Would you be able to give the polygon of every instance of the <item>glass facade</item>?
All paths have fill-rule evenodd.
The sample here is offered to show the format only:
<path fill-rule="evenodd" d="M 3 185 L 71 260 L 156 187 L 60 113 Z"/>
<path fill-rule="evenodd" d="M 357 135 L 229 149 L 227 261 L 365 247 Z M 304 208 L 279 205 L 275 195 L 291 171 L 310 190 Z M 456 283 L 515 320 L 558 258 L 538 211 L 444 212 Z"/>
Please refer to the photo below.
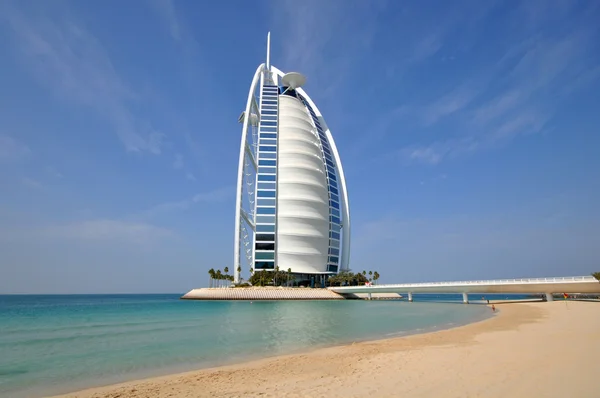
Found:
<path fill-rule="evenodd" d="M 256 234 L 254 242 L 254 270 L 275 269 L 276 225 L 277 165 L 277 132 L 278 110 L 278 87 L 274 85 L 264 84 L 261 93 L 260 113 L 258 159 L 258 169 L 256 187 L 257 196 L 256 207 Z"/>

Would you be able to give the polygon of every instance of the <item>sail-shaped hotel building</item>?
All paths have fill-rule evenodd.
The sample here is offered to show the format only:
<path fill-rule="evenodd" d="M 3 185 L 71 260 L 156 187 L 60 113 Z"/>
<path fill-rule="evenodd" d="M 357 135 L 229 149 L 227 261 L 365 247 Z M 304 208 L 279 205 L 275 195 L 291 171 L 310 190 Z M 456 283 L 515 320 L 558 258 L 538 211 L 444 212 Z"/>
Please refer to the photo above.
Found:
<path fill-rule="evenodd" d="M 267 61 L 258 67 L 252 80 L 245 109 L 238 120 L 243 124 L 239 159 L 235 221 L 234 266 L 236 282 L 240 281 L 241 275 L 248 271 L 275 270 L 290 271 L 297 280 L 323 281 L 326 276 L 349 268 L 350 240 L 350 218 L 348 196 L 342 165 L 332 134 L 319 110 L 301 86 L 306 82 L 304 76 L 296 72 L 284 73 L 270 63 L 270 33 L 267 39 Z"/>

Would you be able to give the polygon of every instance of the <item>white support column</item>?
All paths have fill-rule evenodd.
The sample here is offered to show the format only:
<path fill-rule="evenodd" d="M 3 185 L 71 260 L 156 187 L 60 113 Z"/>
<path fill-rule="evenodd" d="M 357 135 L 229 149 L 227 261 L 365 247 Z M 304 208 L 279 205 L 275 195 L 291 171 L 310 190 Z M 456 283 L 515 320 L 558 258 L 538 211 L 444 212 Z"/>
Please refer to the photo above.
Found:
<path fill-rule="evenodd" d="M 372 295 L 369 291 L 368 296 L 368 300 L 372 300 Z"/>
<path fill-rule="evenodd" d="M 468 298 L 468 294 L 465 292 L 462 293 L 463 301 L 464 304 L 468 304 L 469 303 Z"/>
<path fill-rule="evenodd" d="M 408 300 L 409 302 L 413 302 L 413 297 L 412 292 L 408 292 Z"/>
<path fill-rule="evenodd" d="M 257 69 L 253 78 L 250 88 L 245 110 L 245 116 L 243 125 L 238 166 L 238 175 L 236 193 L 236 204 L 234 242 L 234 281 L 239 283 L 240 277 L 238 270 L 241 264 L 240 244 L 242 215 L 242 200 L 244 181 L 244 161 L 246 154 L 247 133 L 251 118 L 251 108 L 255 90 L 261 76 L 265 64 L 261 64 Z"/>
<path fill-rule="evenodd" d="M 555 300 L 554 299 L 552 293 L 545 293 L 545 297 L 547 302 L 551 302 Z"/>

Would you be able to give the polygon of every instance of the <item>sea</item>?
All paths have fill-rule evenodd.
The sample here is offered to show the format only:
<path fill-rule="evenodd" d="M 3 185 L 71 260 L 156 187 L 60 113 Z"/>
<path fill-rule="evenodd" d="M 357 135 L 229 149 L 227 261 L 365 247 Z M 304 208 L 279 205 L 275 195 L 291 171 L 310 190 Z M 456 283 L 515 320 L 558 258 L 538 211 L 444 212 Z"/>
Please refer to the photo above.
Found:
<path fill-rule="evenodd" d="M 415 302 L 409 303 L 404 300 L 280 301 L 195 301 L 179 300 L 180 294 L 146 294 L 137 295 L 0 295 L 0 397 L 37 397 L 65 393 L 96 386 L 285 354 L 303 352 L 317 348 L 361 341 L 395 337 L 449 328 L 481 320 L 493 314 L 485 305 L 462 305 L 460 295 L 414 295 Z M 519 299 L 527 296 L 486 295 L 490 299 Z"/>

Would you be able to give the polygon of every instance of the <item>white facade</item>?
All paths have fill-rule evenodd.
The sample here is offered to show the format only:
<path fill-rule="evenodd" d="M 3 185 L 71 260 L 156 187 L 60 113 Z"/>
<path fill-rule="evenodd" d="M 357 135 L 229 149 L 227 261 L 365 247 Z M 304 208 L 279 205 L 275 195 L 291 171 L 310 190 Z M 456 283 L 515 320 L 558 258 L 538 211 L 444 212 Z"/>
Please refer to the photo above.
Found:
<path fill-rule="evenodd" d="M 319 145 L 319 139 L 306 108 L 299 99 L 283 95 L 279 101 L 278 174 L 277 232 L 276 251 L 277 262 L 284 270 L 290 268 L 297 273 L 327 273 L 329 241 L 329 203 L 327 182 L 325 176 L 325 169 Z"/>
<path fill-rule="evenodd" d="M 308 95 L 300 87 L 295 90 L 282 86 L 283 72 L 270 65 L 270 50 L 267 51 L 267 63 L 259 66 L 252 82 L 245 110 L 239 121 L 243 122 L 240 152 L 236 207 L 234 267 L 236 281 L 240 280 L 239 268 L 244 275 L 249 270 L 289 269 L 296 274 L 329 274 L 349 269 L 350 219 L 347 190 L 340 158 L 332 136 L 320 112 Z"/>

